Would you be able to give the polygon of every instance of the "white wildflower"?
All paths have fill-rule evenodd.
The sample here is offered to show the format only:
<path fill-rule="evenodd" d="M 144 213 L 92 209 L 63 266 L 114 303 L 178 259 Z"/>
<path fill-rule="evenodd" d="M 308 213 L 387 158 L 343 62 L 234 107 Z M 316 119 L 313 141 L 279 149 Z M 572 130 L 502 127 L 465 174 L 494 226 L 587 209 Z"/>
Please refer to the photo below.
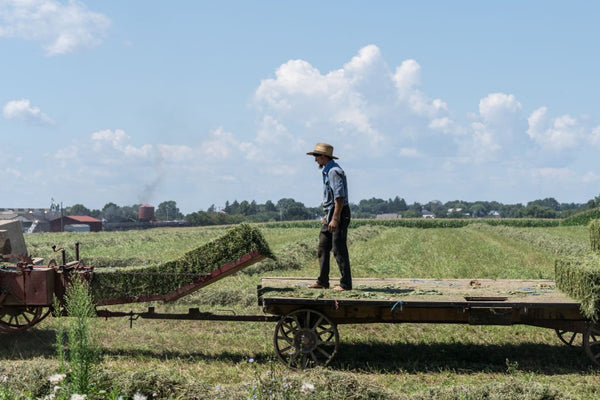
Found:
<path fill-rule="evenodd" d="M 55 385 L 61 382 L 66 376 L 66 374 L 52 374 L 48 379 L 50 383 Z"/>
<path fill-rule="evenodd" d="M 144 395 L 138 392 L 136 392 L 133 397 L 133 400 L 147 400 L 147 397 Z"/>
<path fill-rule="evenodd" d="M 0 375 L 0 383 L 6 383 L 8 380 L 8 376 L 6 375 Z"/>
<path fill-rule="evenodd" d="M 306 395 L 307 394 L 314 392 L 315 388 L 313 384 L 312 383 L 304 382 L 303 383 L 300 390 L 301 393 Z"/>
<path fill-rule="evenodd" d="M 85 394 L 72 394 L 70 398 L 70 400 L 85 400 L 87 399 L 87 395 Z"/>

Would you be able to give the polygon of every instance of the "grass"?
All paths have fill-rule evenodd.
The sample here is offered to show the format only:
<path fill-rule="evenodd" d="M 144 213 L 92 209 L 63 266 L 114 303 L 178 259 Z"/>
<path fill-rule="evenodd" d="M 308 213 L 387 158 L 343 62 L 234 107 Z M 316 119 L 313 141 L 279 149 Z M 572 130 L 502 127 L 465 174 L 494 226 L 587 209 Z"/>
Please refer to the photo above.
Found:
<path fill-rule="evenodd" d="M 274 323 L 158 320 L 136 320 L 130 328 L 126 317 L 97 321 L 100 367 L 91 378 L 95 384 L 105 386 L 108 391 L 113 384 L 129 396 L 139 392 L 151 398 L 187 399 L 198 398 L 268 398 L 269 390 L 280 398 L 293 398 L 477 399 L 587 399 L 599 396 L 598 373 L 581 349 L 564 346 L 552 330 L 525 326 L 510 327 L 428 324 L 373 324 L 340 326 L 340 351 L 328 368 L 300 372 L 290 371 L 277 361 L 272 342 Z M 462 228 L 437 228 L 423 229 L 363 226 L 350 229 L 350 251 L 354 277 L 496 278 L 552 278 L 557 249 L 566 253 L 590 242 L 586 227 L 514 228 L 470 225 Z M 275 228 L 260 228 L 278 258 L 301 260 L 300 268 L 288 268 L 282 263 L 277 270 L 263 271 L 261 265 L 251 267 L 168 305 L 157 304 L 157 311 L 186 312 L 189 307 L 221 313 L 231 310 L 238 314 L 262 314 L 256 303 L 256 287 L 262 276 L 316 276 L 318 268 L 315 255 L 309 247 L 316 246 L 318 231 L 312 228 Z M 176 229 L 92 234 L 27 235 L 26 240 L 31 253 L 51 243 L 67 247 L 76 241 L 82 242 L 82 257 L 136 266 L 151 261 L 164 262 L 223 233 L 221 228 Z M 48 387 L 47 378 L 59 368 L 55 345 L 56 319 L 48 318 L 37 326 L 18 335 L 3 335 L 0 344 L 0 378 L 6 377 L 0 388 L 30 398 L 42 397 Z M 116 306 L 110 309 L 145 311 L 146 304 Z"/>

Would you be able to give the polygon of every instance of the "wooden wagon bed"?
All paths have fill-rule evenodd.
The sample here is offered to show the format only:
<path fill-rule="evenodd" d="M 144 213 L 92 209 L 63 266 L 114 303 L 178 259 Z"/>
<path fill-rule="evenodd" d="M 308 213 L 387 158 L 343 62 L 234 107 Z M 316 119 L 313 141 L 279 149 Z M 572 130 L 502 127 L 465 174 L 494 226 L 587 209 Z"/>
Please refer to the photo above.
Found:
<path fill-rule="evenodd" d="M 303 368 L 316 364 L 327 364 L 337 352 L 338 335 L 337 324 L 385 323 L 435 323 L 485 325 L 505 325 L 522 324 L 554 329 L 561 340 L 570 346 L 578 335 L 583 335 L 584 346 L 589 357 L 597 364 L 600 359 L 600 327 L 584 317 L 580 310 L 580 304 L 557 290 L 553 280 L 435 279 L 365 278 L 353 279 L 353 290 L 341 292 L 325 289 L 307 289 L 308 285 L 314 282 L 314 278 L 285 278 L 270 277 L 262 279 L 258 289 L 258 300 L 265 313 L 281 317 L 275 330 L 274 340 L 276 351 L 280 359 L 290 367 Z"/>
<path fill-rule="evenodd" d="M 341 292 L 324 289 L 307 289 L 314 279 L 304 278 L 263 278 L 259 290 L 259 302 L 267 313 L 284 315 L 300 307 L 309 307 L 323 312 L 336 323 L 387 322 L 417 322 L 509 325 L 517 323 L 573 330 L 571 325 L 586 321 L 579 310 L 579 304 L 557 290 L 552 280 L 437 279 L 361 278 L 353 280 L 353 290 Z"/>

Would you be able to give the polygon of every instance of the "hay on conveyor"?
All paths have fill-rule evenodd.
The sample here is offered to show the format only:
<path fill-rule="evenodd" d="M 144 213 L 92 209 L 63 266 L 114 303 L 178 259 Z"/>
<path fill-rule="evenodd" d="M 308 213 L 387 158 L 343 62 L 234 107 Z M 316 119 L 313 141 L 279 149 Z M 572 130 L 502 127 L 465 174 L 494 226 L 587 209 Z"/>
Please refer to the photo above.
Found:
<path fill-rule="evenodd" d="M 248 253 L 257 252 L 258 256 L 249 262 L 245 267 L 266 257 L 274 258 L 268 244 L 259 230 L 246 224 L 242 224 L 230 230 L 220 237 L 185 254 L 181 258 L 157 265 L 141 268 L 120 268 L 110 271 L 95 271 L 91 284 L 92 295 L 97 303 L 107 299 L 129 299 L 133 301 L 143 296 L 168 294 L 196 280 L 229 263 L 236 261 Z"/>

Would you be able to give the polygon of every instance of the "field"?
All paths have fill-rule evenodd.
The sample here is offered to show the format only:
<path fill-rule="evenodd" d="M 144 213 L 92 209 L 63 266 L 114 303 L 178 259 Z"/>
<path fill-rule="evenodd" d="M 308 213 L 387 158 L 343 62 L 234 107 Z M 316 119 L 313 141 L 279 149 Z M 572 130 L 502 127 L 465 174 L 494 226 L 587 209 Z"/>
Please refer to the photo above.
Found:
<path fill-rule="evenodd" d="M 138 392 L 150 398 L 212 399 L 280 398 L 357 399 L 377 398 L 402 399 L 587 399 L 600 396 L 600 369 L 594 367 L 581 348 L 563 345 L 553 330 L 523 326 L 491 326 L 404 324 L 343 325 L 339 327 L 341 343 L 340 352 L 328 367 L 305 371 L 289 371 L 278 361 L 273 348 L 274 323 L 155 320 L 130 321 L 126 318 L 92 320 L 100 360 L 93 377 L 98 387 L 109 389 L 114 386 L 129 397 Z M 587 227 L 569 226 L 527 228 L 473 224 L 458 228 L 416 228 L 390 227 L 364 224 L 350 229 L 349 238 L 353 277 L 554 279 L 554 260 L 562 255 L 576 255 L 590 248 Z M 277 263 L 267 260 L 168 305 L 154 304 L 160 312 L 186 312 L 190 306 L 217 313 L 263 314 L 256 300 L 256 286 L 264 276 L 316 277 L 318 269 L 316 257 L 317 228 L 279 227 L 275 224 L 259 227 L 278 259 Z M 87 264 L 100 268 L 147 265 L 171 260 L 225 232 L 225 227 L 210 228 L 160 229 L 134 232 L 39 234 L 25 236 L 30 253 L 47 261 L 61 256 L 52 252 L 51 245 L 64 246 L 71 260 L 73 242 L 81 242 L 81 255 Z M 55 341 L 56 319 L 50 318 L 21 335 L 0 335 L 0 386 L 25 398 L 43 397 L 48 391 L 47 377 L 58 371 Z M 125 311 L 145 311 L 148 304 L 133 304 L 110 308 Z"/>

